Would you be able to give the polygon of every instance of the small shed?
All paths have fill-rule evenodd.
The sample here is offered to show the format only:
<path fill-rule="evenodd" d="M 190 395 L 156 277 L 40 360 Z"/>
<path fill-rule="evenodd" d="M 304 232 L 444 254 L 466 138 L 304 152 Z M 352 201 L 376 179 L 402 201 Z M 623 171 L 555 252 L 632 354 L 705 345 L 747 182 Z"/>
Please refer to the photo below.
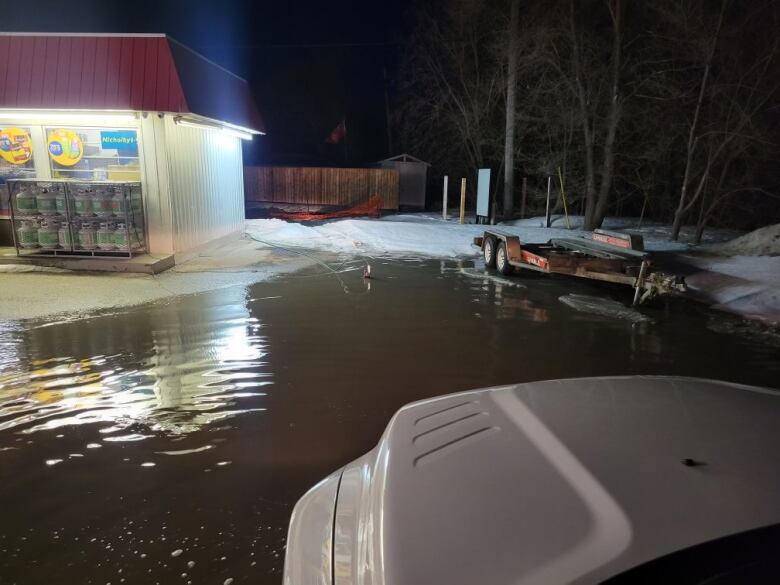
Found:
<path fill-rule="evenodd" d="M 427 171 L 430 164 L 408 154 L 403 154 L 383 160 L 379 163 L 382 168 L 396 169 L 399 173 L 399 204 L 401 208 L 421 210 L 425 208 L 426 200 Z"/>
<path fill-rule="evenodd" d="M 90 192 L 90 184 L 104 186 L 112 182 L 139 185 L 141 193 L 145 250 L 151 254 L 171 256 L 193 251 L 212 241 L 244 232 L 244 202 L 242 142 L 265 133 L 264 124 L 256 108 L 246 81 L 163 34 L 77 34 L 1 33 L 0 44 L 0 223 L 12 221 L 15 202 L 3 183 L 22 185 L 20 179 L 75 192 Z M 65 225 L 109 220 L 86 213 L 69 212 L 67 219 L 55 214 Z M 37 221 L 26 209 L 28 225 Z M 41 213 L 39 221 L 55 221 Z M 60 245 L 56 253 L 65 253 Z"/>

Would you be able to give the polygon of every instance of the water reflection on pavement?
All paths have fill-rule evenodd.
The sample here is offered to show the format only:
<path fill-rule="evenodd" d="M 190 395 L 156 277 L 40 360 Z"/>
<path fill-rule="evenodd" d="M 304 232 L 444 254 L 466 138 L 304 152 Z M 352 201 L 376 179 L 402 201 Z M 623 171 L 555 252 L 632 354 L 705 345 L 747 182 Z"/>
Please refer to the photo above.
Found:
<path fill-rule="evenodd" d="M 506 281 L 467 263 L 372 259 L 372 281 L 363 281 L 360 262 L 286 276 L 276 281 L 189 296 L 72 322 L 0 323 L 0 497 L 4 505 L 0 523 L 0 583 L 69 583 L 261 583 L 280 583 L 288 516 L 295 501 L 309 486 L 374 445 L 392 413 L 406 402 L 449 392 L 518 381 L 571 376 L 643 373 L 695 375 L 777 387 L 779 369 L 776 338 L 710 325 L 728 318 L 686 303 L 661 304 L 646 311 L 653 323 L 576 311 L 557 299 L 568 292 L 611 296 L 624 303 L 621 290 L 533 277 Z"/>

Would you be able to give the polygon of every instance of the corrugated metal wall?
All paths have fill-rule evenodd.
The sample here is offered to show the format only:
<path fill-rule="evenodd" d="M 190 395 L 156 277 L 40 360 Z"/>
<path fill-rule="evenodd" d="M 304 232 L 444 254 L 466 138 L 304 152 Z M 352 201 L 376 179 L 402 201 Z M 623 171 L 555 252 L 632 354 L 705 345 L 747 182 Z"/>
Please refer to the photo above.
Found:
<path fill-rule="evenodd" d="M 170 254 L 174 253 L 169 181 L 168 176 L 168 159 L 165 147 L 165 125 L 164 120 L 155 115 L 140 118 L 140 148 L 139 152 L 143 170 L 143 193 L 146 218 L 149 252 L 153 254 Z"/>
<path fill-rule="evenodd" d="M 379 194 L 383 200 L 382 210 L 397 210 L 399 198 L 399 173 L 392 169 L 293 167 L 246 167 L 244 171 L 245 175 L 245 186 L 247 201 L 254 202 L 308 205 L 321 205 L 350 206 L 367 201 L 372 195 Z"/>
<path fill-rule="evenodd" d="M 191 249 L 209 241 L 243 230 L 245 217 L 244 208 L 243 171 L 241 140 L 221 132 L 176 125 L 171 117 L 165 116 L 165 140 L 167 152 L 173 230 L 174 250 L 179 252 Z"/>

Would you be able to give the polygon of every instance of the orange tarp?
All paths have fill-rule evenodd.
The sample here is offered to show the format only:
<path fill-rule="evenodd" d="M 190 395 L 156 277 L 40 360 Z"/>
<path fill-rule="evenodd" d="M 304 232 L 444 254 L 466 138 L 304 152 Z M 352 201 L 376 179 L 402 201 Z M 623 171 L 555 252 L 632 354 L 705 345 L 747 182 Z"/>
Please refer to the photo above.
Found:
<path fill-rule="evenodd" d="M 283 212 L 281 211 L 271 212 L 271 217 L 299 221 L 320 220 L 349 217 L 379 217 L 381 212 L 382 198 L 380 195 L 374 195 L 367 201 L 346 209 L 330 212 L 320 213 L 298 212 Z"/>

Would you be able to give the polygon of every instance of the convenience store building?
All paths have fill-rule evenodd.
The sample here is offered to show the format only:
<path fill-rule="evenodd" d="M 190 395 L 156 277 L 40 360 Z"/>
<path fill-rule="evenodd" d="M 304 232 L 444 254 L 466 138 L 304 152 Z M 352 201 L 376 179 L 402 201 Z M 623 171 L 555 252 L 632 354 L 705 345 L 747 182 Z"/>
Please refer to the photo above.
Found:
<path fill-rule="evenodd" d="M 213 242 L 244 232 L 244 217 L 242 143 L 266 132 L 246 81 L 165 35 L 55 34 L 4 33 L 0 35 L 0 245 L 12 245 L 16 228 L 11 226 L 14 201 L 7 186 L 18 179 L 33 179 L 39 183 L 62 181 L 72 184 L 139 182 L 143 201 L 145 251 L 155 256 L 184 257 Z"/>

